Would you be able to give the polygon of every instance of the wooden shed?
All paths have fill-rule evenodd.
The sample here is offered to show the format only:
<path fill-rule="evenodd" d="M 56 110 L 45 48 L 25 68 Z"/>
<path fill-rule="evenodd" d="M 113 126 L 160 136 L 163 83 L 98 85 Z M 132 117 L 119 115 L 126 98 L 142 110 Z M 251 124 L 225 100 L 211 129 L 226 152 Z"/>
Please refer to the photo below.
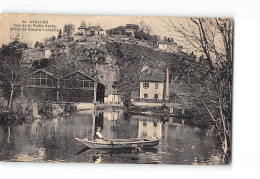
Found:
<path fill-rule="evenodd" d="M 57 99 L 57 95 L 59 78 L 51 73 L 44 70 L 40 69 L 26 76 L 22 79 L 22 92 L 25 96 L 34 100 L 41 101 L 56 101 Z"/>
<path fill-rule="evenodd" d="M 44 70 L 40 69 L 24 77 L 22 81 L 22 92 L 25 96 L 34 100 L 41 101 L 54 101 L 75 102 L 96 103 L 97 101 L 103 104 L 104 100 L 105 90 L 105 86 L 101 83 L 80 71 L 76 71 L 63 77 L 58 76 Z"/>
<path fill-rule="evenodd" d="M 60 79 L 59 87 L 60 91 L 60 101 L 79 102 L 83 102 L 94 103 L 98 102 L 102 103 L 104 102 L 105 86 L 101 83 L 80 71 L 76 71 L 61 78 Z"/>

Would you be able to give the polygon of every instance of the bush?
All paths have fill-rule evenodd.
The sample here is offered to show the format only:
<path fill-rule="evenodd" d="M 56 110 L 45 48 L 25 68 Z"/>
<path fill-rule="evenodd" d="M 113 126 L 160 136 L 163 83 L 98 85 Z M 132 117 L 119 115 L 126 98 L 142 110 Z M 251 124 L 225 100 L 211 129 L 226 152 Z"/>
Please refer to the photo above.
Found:
<path fill-rule="evenodd" d="M 11 111 L 10 112 L 0 113 L 0 124 L 5 125 L 15 124 L 19 124 L 25 122 L 25 117 L 22 113 L 18 113 Z"/>
<path fill-rule="evenodd" d="M 149 41 L 155 44 L 156 44 L 158 40 L 156 36 L 153 36 L 144 32 L 140 31 L 136 31 L 138 32 L 135 32 L 135 37 L 136 39 L 145 40 Z"/>
<path fill-rule="evenodd" d="M 76 105 L 69 103 L 68 102 L 65 106 L 64 111 L 66 113 L 72 113 L 76 111 L 77 109 Z"/>
<path fill-rule="evenodd" d="M 39 115 L 42 115 L 40 116 L 44 117 L 48 118 L 53 117 L 52 110 L 53 112 L 52 105 L 51 103 L 43 103 L 39 108 L 39 113 L 38 111 Z"/>

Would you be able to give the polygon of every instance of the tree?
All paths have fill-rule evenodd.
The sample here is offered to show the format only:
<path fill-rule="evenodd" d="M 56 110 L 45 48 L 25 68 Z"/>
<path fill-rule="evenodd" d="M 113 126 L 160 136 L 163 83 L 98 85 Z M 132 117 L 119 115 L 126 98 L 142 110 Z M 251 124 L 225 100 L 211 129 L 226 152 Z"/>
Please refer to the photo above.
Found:
<path fill-rule="evenodd" d="M 35 60 L 32 65 L 32 67 L 36 68 L 37 69 L 41 69 L 46 68 L 49 64 L 49 59 L 45 58 L 40 59 L 42 60 Z"/>
<path fill-rule="evenodd" d="M 145 32 L 146 33 L 151 34 L 149 33 L 153 30 L 143 21 L 140 23 L 140 27 L 141 31 Z"/>
<path fill-rule="evenodd" d="M 192 78 L 196 78 L 202 85 L 208 87 L 208 92 L 202 94 L 194 89 L 197 94 L 197 100 L 206 110 L 211 120 L 214 124 L 218 132 L 222 145 L 224 160 L 228 163 L 230 162 L 231 150 L 231 132 L 232 110 L 232 74 L 233 52 L 233 23 L 232 19 L 216 18 L 190 18 L 189 20 L 180 22 L 176 24 L 170 19 L 167 20 L 163 19 L 162 20 L 166 25 L 169 31 L 173 33 L 177 33 L 183 37 L 190 47 L 195 52 L 204 56 L 203 61 L 200 57 L 199 63 L 194 62 L 196 60 L 183 62 L 188 66 L 187 70 L 183 75 L 187 82 L 192 86 Z M 206 74 L 202 79 L 198 79 L 198 75 L 202 76 L 202 72 Z"/>
<path fill-rule="evenodd" d="M 39 69 L 39 60 L 34 60 L 33 64 L 32 62 L 32 67 L 33 67 L 37 69 Z"/>
<path fill-rule="evenodd" d="M 60 39 L 62 36 L 62 32 L 60 28 L 58 35 L 58 39 Z"/>
<path fill-rule="evenodd" d="M 120 35 L 125 34 L 125 30 L 124 26 L 120 26 L 115 28 L 110 29 L 106 32 L 108 32 L 108 34 L 113 35 Z"/>
<path fill-rule="evenodd" d="M 34 47 L 36 48 L 40 46 L 40 45 L 39 41 L 36 41 Z"/>
<path fill-rule="evenodd" d="M 75 28 L 73 24 L 65 24 L 63 28 L 65 36 L 66 35 L 67 36 L 71 36 L 75 29 Z"/>
<path fill-rule="evenodd" d="M 49 59 L 46 58 L 42 58 L 39 63 L 40 65 L 40 67 L 41 69 L 47 67 L 49 63 Z"/>
<path fill-rule="evenodd" d="M 34 47 L 37 48 L 37 47 L 44 48 L 44 46 L 42 42 L 36 41 Z"/>
<path fill-rule="evenodd" d="M 0 63 L 1 61 L 0 68 L 0 74 L 1 78 L 4 83 L 6 94 L 6 98 L 8 98 L 8 108 L 10 109 L 16 92 L 18 88 L 18 86 L 20 79 L 20 71 L 22 59 L 22 52 L 24 48 L 28 47 L 28 45 L 19 41 L 19 39 L 14 39 L 16 40 L 7 45 L 3 45 L 0 52 Z"/>
<path fill-rule="evenodd" d="M 57 39 L 56 38 L 55 36 L 52 36 L 51 39 L 53 42 Z"/>

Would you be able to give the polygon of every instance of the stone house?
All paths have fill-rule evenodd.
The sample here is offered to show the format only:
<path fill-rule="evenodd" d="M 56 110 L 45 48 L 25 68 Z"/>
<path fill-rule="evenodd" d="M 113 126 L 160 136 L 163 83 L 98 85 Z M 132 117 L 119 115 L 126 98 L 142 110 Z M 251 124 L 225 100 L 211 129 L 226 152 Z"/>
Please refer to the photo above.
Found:
<path fill-rule="evenodd" d="M 165 78 L 163 74 L 144 74 L 146 75 L 141 75 L 139 79 L 140 85 L 140 89 L 139 94 L 140 99 L 151 100 L 163 100 L 164 98 L 164 78 Z"/>
<path fill-rule="evenodd" d="M 93 26 L 89 26 L 91 25 L 87 26 L 85 22 L 86 21 L 83 21 L 78 28 L 78 32 L 77 34 L 84 37 L 93 36 L 106 36 L 106 31 L 99 26 L 101 25 Z"/>

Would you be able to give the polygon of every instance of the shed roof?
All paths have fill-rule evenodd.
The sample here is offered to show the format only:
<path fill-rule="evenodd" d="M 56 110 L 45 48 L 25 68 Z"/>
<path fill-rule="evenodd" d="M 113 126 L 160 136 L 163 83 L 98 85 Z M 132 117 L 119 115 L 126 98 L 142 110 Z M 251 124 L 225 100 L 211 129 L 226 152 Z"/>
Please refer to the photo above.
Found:
<path fill-rule="evenodd" d="M 79 70 L 77 70 L 73 72 L 67 75 L 66 75 L 61 78 L 60 79 L 64 78 L 76 73 L 79 73 L 89 78 L 94 81 L 103 85 L 105 85 L 100 82 L 96 80 L 88 75 L 84 73 Z"/>
<path fill-rule="evenodd" d="M 57 79 L 61 77 L 50 72 L 46 71 L 42 69 L 38 69 L 40 70 L 37 70 L 27 75 L 22 78 L 23 79 L 27 77 L 32 75 L 41 71 Z"/>
<path fill-rule="evenodd" d="M 55 72 L 53 73 L 42 69 L 38 69 L 40 70 L 37 70 L 23 77 L 23 79 L 40 71 L 41 71 L 57 79 L 61 79 L 69 76 L 75 73 L 79 73 L 85 76 L 98 83 L 104 85 L 104 84 L 94 79 L 88 75 L 78 70 L 75 71 L 67 75 L 63 76 L 62 76 Z"/>
<path fill-rule="evenodd" d="M 139 79 L 140 82 L 164 82 L 164 74 L 143 74 L 145 75 L 141 75 Z"/>

